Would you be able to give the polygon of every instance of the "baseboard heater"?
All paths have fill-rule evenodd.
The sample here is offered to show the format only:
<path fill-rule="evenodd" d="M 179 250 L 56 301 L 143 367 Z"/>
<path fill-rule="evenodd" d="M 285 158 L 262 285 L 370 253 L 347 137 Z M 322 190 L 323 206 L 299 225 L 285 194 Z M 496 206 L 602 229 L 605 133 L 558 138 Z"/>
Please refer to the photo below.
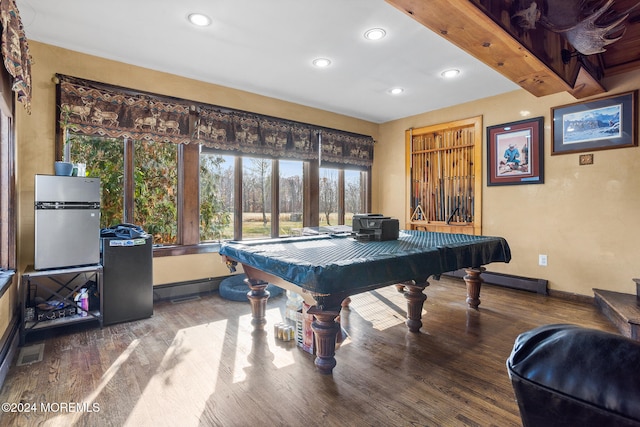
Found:
<path fill-rule="evenodd" d="M 507 287 L 513 289 L 524 290 L 541 294 L 548 295 L 547 284 L 548 286 L 548 280 L 543 279 L 530 278 L 486 271 L 481 274 L 481 276 L 484 282 L 489 284 Z M 444 273 L 443 276 L 449 276 L 462 278 L 467 274 L 463 268 L 452 272 Z"/>
<path fill-rule="evenodd" d="M 209 278 L 158 285 L 153 286 L 154 302 L 165 300 L 175 300 L 199 294 L 205 294 L 218 290 L 220 282 L 227 276 L 223 277 Z"/>
<path fill-rule="evenodd" d="M 6 330 L 0 341 L 1 345 L 0 352 L 0 390 L 3 385 L 13 360 L 14 356 L 17 352 L 19 344 L 19 313 L 16 313 Z"/>

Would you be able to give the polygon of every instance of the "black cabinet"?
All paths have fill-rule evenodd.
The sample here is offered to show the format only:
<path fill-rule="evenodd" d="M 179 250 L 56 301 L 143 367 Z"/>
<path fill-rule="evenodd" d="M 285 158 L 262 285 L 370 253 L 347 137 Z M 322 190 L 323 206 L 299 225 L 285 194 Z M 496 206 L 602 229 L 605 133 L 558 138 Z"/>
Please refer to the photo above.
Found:
<path fill-rule="evenodd" d="M 104 325 L 133 321 L 151 317 L 153 313 L 153 265 L 152 236 L 142 238 L 126 239 L 107 237 L 101 239 L 101 257 L 103 268 L 103 304 L 104 308 L 103 315 Z"/>
<path fill-rule="evenodd" d="M 73 323 L 97 321 L 102 327 L 102 266 L 98 264 L 89 266 L 35 271 L 32 266 L 28 267 L 22 276 L 21 289 L 21 306 L 22 316 L 20 326 L 20 344 L 23 345 L 28 334 L 32 332 L 52 328 L 68 326 Z M 80 294 L 82 289 L 86 289 L 88 297 L 88 310 L 82 310 L 80 301 L 76 301 L 76 295 Z"/>

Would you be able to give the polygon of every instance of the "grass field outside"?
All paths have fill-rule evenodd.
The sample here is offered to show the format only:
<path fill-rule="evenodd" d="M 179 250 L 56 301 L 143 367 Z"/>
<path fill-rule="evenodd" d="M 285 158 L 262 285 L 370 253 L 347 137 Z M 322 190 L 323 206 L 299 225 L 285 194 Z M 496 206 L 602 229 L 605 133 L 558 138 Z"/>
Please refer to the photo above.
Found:
<path fill-rule="evenodd" d="M 262 213 L 243 213 L 243 220 L 242 225 L 243 235 L 243 239 L 247 239 L 265 237 L 271 237 L 271 216 L 268 212 L 266 215 L 267 222 L 265 225 L 263 221 Z M 303 226 L 301 214 L 281 213 L 279 222 L 280 228 L 280 236 L 298 235 Z M 329 219 L 331 224 L 327 224 L 325 214 L 320 214 L 319 226 L 338 225 L 338 217 L 337 213 L 331 213 Z M 231 218 L 230 225 L 223 231 L 223 239 L 233 239 L 233 214 L 231 214 Z M 351 226 L 353 213 L 347 213 L 345 216 L 345 223 Z M 292 218 L 297 220 L 292 221 Z"/>

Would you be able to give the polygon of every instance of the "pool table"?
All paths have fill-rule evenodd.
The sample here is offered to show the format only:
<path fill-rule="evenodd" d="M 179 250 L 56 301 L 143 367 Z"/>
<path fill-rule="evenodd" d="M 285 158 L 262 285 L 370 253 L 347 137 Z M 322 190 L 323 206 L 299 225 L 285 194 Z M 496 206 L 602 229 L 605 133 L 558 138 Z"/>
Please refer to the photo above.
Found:
<path fill-rule="evenodd" d="M 431 276 L 464 268 L 466 272 L 467 302 L 471 308 L 476 309 L 480 303 L 481 274 L 485 265 L 494 262 L 509 262 L 511 258 L 509 245 L 504 238 L 406 230 L 400 230 L 398 240 L 378 241 L 359 241 L 348 233 L 343 233 L 258 240 L 224 242 L 219 252 L 232 272 L 240 262 L 247 277 L 248 295 L 252 308 L 252 323 L 255 329 L 264 329 L 266 304 L 269 294 L 265 289 L 269 283 L 298 292 L 312 308 L 308 311 L 315 317 L 312 327 L 316 338 L 316 366 L 322 374 L 331 374 L 336 364 L 335 355 L 336 336 L 341 326 L 335 320 L 349 296 L 391 285 L 406 289 L 407 309 L 407 326 L 411 332 L 418 332 L 422 326 L 421 316 L 424 302 L 427 298 L 423 291 L 429 285 L 427 279 Z"/>

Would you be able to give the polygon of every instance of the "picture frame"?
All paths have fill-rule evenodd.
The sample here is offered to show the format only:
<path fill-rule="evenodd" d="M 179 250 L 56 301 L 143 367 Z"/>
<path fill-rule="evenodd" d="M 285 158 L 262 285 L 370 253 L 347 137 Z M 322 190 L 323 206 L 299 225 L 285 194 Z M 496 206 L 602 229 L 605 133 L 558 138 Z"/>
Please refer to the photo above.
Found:
<path fill-rule="evenodd" d="M 570 104 L 551 108 L 552 126 L 552 134 L 551 155 L 564 154 L 638 146 L 637 130 L 637 90 L 578 103 Z"/>
<path fill-rule="evenodd" d="M 487 186 L 530 184 L 544 184 L 544 116 L 487 127 Z"/>

